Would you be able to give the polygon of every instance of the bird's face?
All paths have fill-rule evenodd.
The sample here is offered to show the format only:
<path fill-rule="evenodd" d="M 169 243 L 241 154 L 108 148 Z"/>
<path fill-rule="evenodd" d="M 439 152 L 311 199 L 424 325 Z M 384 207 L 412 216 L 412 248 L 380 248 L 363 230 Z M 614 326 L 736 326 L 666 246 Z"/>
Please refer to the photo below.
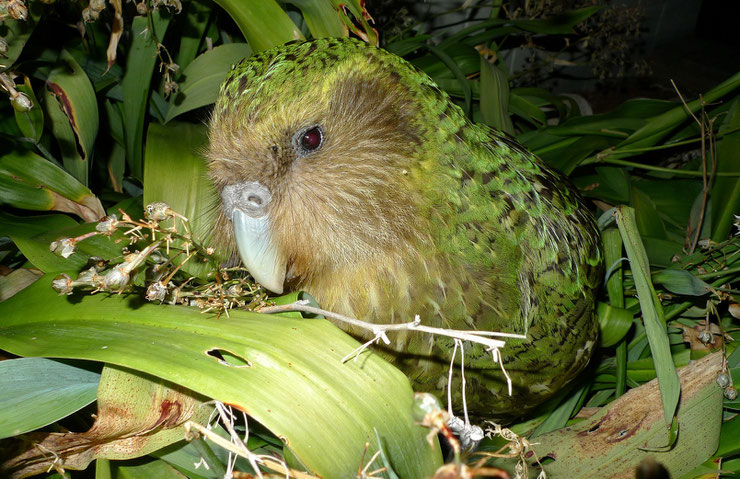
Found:
<path fill-rule="evenodd" d="M 340 56 L 305 43 L 290 45 L 249 59 L 234 70 L 223 87 L 210 126 L 210 174 L 220 192 L 222 203 L 217 232 L 227 244 L 235 245 L 244 264 L 260 284 L 277 293 L 282 293 L 286 277 L 301 285 L 313 277 L 368 260 L 393 249 L 401 249 L 419 240 L 418 197 L 409 178 L 417 167 L 414 154 L 419 141 L 413 118 L 415 108 L 394 72 L 384 68 L 367 55 L 368 48 L 354 45 Z"/>

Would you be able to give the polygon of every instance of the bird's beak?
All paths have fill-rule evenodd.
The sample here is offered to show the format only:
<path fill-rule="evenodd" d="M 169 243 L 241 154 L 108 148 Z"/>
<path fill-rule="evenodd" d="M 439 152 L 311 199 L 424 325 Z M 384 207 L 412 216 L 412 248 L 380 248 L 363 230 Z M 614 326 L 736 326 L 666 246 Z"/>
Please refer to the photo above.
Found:
<path fill-rule="evenodd" d="M 221 192 L 225 214 L 233 221 L 234 235 L 242 262 L 257 282 L 267 289 L 278 294 L 282 294 L 286 271 L 286 261 L 276 247 L 273 237 L 270 218 L 267 208 L 272 198 L 270 191 L 259 182 L 245 182 L 226 186 Z"/>

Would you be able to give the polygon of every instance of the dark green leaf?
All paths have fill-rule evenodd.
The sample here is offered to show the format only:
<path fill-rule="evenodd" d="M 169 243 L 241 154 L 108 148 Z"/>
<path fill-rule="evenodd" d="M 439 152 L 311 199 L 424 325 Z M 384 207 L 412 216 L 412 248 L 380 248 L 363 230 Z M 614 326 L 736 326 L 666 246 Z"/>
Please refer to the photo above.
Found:
<path fill-rule="evenodd" d="M 24 75 L 24 83 L 21 85 L 16 85 L 16 90 L 28 96 L 33 105 L 30 111 L 23 112 L 19 111 L 15 111 L 15 117 L 18 125 L 24 136 L 31 139 L 36 143 L 40 140 L 43 129 L 44 121 L 43 113 L 41 107 L 31 86 L 29 78 Z"/>
<path fill-rule="evenodd" d="M 653 281 L 662 284 L 668 290 L 677 294 L 697 296 L 702 296 L 712 292 L 713 288 L 708 284 L 687 271 L 675 269 L 663 269 L 652 276 Z"/>
<path fill-rule="evenodd" d="M 508 113 L 509 107 L 509 90 L 508 77 L 504 71 L 481 56 L 480 61 L 481 74 L 480 83 L 480 108 L 484 123 L 512 135 L 514 134 L 514 128 Z"/>
<path fill-rule="evenodd" d="M 711 190 L 712 228 L 711 238 L 715 241 L 719 242 L 726 239 L 731 230 L 735 215 L 740 214 L 740 178 L 724 177 L 717 177 Z M 732 103 L 727 116 L 722 123 L 719 132 L 735 131 L 722 137 L 717 143 L 717 172 L 740 172 L 740 98 L 736 98 Z"/>

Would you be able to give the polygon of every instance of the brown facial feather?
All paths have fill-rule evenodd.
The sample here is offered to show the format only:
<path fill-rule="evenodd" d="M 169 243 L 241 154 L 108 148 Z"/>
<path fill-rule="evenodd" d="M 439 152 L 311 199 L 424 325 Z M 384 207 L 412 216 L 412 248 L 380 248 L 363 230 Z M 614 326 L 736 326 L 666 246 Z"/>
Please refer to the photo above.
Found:
<path fill-rule="evenodd" d="M 392 250 L 396 254 L 422 242 L 416 211 L 418 200 L 407 185 L 407 173 L 418 138 L 412 121 L 416 107 L 396 88 L 388 88 L 391 78 L 383 79 L 380 72 L 374 79 L 350 74 L 331 84 L 321 85 L 292 105 L 277 100 L 245 115 L 239 110 L 220 117 L 220 124 L 211 127 L 211 147 L 209 152 L 211 175 L 218 189 L 237 182 L 256 181 L 266 186 L 274 195 L 269 211 L 278 248 L 288 256 L 290 275 L 296 277 L 299 285 L 336 270 L 367 261 Z M 294 151 L 293 137 L 300 129 L 319 124 L 324 131 L 324 142 L 321 148 L 302 157 Z M 230 223 L 221 212 L 216 228 L 218 241 L 233 246 Z"/>

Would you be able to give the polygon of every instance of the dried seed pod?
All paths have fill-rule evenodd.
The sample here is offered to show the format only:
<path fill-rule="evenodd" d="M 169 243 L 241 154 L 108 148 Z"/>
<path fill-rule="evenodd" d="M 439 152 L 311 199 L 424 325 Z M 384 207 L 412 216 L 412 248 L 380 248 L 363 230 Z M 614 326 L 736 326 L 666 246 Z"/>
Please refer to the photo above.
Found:
<path fill-rule="evenodd" d="M 18 20 L 25 21 L 28 16 L 28 10 L 23 0 L 10 0 L 7 5 L 7 9 L 8 13 L 13 19 Z"/>
<path fill-rule="evenodd" d="M 737 389 L 735 387 L 731 386 L 724 389 L 724 394 L 725 398 L 733 402 L 736 398 L 737 400 L 738 393 Z"/>
<path fill-rule="evenodd" d="M 15 92 L 10 98 L 11 104 L 16 111 L 21 112 L 26 112 L 30 111 L 33 107 L 33 103 L 28 96 L 21 92 Z"/>
<path fill-rule="evenodd" d="M 123 263 L 116 266 L 103 277 L 101 283 L 102 288 L 111 291 L 121 291 L 128 286 L 131 278 L 130 274 L 125 263 Z"/>
<path fill-rule="evenodd" d="M 160 282 L 158 281 L 153 283 L 147 288 L 146 295 L 146 299 L 150 301 L 158 301 L 163 302 L 166 297 L 168 290 L 168 288 Z"/>
<path fill-rule="evenodd" d="M 116 214 L 111 214 L 113 215 L 106 216 L 101 219 L 96 226 L 96 230 L 104 233 L 109 234 L 113 232 L 117 229 L 118 221 Z"/>
<path fill-rule="evenodd" d="M 145 208 L 145 212 L 146 218 L 151 220 L 158 221 L 165 220 L 172 217 L 172 212 L 168 204 L 164 202 L 154 202 L 149 204 Z"/>
<path fill-rule="evenodd" d="M 727 388 L 730 384 L 730 377 L 728 373 L 723 371 L 717 375 L 716 381 L 718 385 L 722 388 Z"/>
<path fill-rule="evenodd" d="M 82 12 L 82 18 L 85 23 L 91 23 L 95 22 L 98 18 L 100 12 L 90 8 L 91 7 L 86 7 Z"/>
<path fill-rule="evenodd" d="M 713 343 L 713 334 L 708 330 L 702 330 L 698 335 L 698 339 L 704 344 L 708 344 Z"/>
<path fill-rule="evenodd" d="M 76 242 L 71 238 L 61 238 L 50 243 L 50 251 L 66 259 L 74 253 L 76 249 Z"/>
<path fill-rule="evenodd" d="M 72 281 L 71 277 L 66 274 L 61 274 L 52 279 L 52 287 L 55 291 L 61 295 L 67 295 L 72 294 L 73 290 L 72 285 Z"/>

